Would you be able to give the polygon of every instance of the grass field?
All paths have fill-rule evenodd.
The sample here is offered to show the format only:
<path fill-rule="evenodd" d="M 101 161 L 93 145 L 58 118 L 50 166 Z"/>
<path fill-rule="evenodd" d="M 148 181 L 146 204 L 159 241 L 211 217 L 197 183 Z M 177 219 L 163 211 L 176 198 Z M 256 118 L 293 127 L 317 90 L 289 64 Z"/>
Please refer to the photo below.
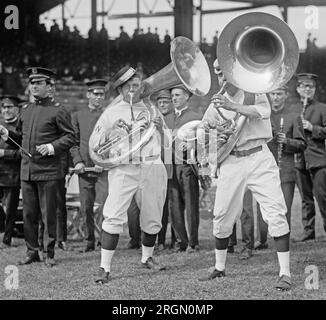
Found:
<path fill-rule="evenodd" d="M 13 265 L 20 259 L 24 257 L 26 248 L 23 239 L 14 239 L 18 247 L 0 251 L 0 299 L 65 299 L 74 299 L 143 300 L 154 300 L 158 299 L 175 300 L 184 300 L 193 299 L 197 300 L 244 299 L 288 299 L 301 300 L 326 298 L 326 267 L 325 234 L 321 226 L 321 219 L 318 211 L 317 218 L 317 241 L 312 241 L 305 243 L 297 243 L 291 242 L 291 264 L 293 283 L 293 289 L 289 292 L 279 292 L 274 289 L 274 285 L 277 278 L 278 268 L 276 254 L 273 249 L 273 241 L 269 239 L 270 250 L 256 251 L 250 260 L 244 261 L 238 260 L 237 253 L 228 255 L 226 272 L 228 276 L 208 282 L 199 282 L 198 278 L 207 273 L 214 264 L 214 243 L 212 233 L 211 217 L 207 214 L 202 216 L 200 228 L 200 243 L 202 250 L 197 253 L 188 254 L 184 253 L 179 254 L 166 251 L 158 256 L 158 260 L 167 266 L 167 270 L 159 273 L 154 273 L 140 267 L 140 251 L 125 249 L 128 241 L 127 230 L 122 235 L 113 261 L 112 272 L 113 280 L 106 285 L 100 286 L 95 284 L 93 274 L 97 271 L 100 260 L 100 250 L 90 253 L 78 253 L 86 245 L 81 241 L 68 241 L 75 251 L 64 252 L 57 248 L 56 254 L 57 266 L 50 269 L 39 263 L 18 267 L 19 277 L 18 289 L 7 290 L 4 284 L 7 276 L 5 270 L 8 265 Z M 300 198 L 296 191 L 292 213 L 292 238 L 300 235 L 302 231 L 301 220 Z M 319 288 L 314 290 L 306 290 L 305 283 L 308 274 L 304 271 L 309 264 L 317 266 L 319 273 Z M 239 228 L 238 237 L 242 237 Z"/>

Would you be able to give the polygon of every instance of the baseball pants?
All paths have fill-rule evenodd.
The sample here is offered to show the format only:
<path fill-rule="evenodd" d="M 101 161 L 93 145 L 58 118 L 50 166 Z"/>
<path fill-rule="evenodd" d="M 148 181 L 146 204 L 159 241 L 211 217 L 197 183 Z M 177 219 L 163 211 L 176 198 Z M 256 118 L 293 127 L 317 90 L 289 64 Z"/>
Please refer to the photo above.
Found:
<path fill-rule="evenodd" d="M 148 163 L 124 165 L 114 168 L 108 172 L 109 193 L 104 206 L 103 213 L 104 219 L 102 225 L 103 230 L 111 234 L 119 234 L 123 232 L 123 225 L 128 222 L 127 211 L 134 196 L 137 203 L 138 208 L 140 208 L 140 223 L 141 229 L 146 233 L 155 235 L 160 231 L 162 226 L 161 222 L 167 187 L 167 175 L 165 167 L 161 161 L 153 163 Z"/>
<path fill-rule="evenodd" d="M 217 186 L 214 211 L 213 230 L 214 236 L 218 238 L 228 238 L 232 233 L 233 225 L 240 218 L 243 208 L 243 201 L 244 195 L 247 189 L 251 190 L 253 195 L 260 205 L 263 218 L 268 225 L 269 234 L 273 237 L 279 237 L 289 232 L 289 226 L 285 215 L 287 210 L 281 186 L 278 167 L 272 154 L 265 143 L 262 150 L 245 157 L 238 157 L 231 155 L 220 165 L 220 174 L 217 182 Z"/>

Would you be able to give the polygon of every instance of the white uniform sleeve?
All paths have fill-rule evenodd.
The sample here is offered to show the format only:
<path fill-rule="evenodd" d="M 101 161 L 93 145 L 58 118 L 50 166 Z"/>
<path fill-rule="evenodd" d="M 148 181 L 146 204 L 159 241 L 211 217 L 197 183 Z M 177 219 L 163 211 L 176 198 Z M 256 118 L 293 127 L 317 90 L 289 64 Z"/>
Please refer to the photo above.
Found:
<path fill-rule="evenodd" d="M 261 119 L 269 119 L 271 114 L 271 110 L 269 102 L 267 98 L 266 94 L 256 94 L 255 97 L 255 104 L 253 105 L 245 106 L 251 108 L 259 114 Z"/>
<path fill-rule="evenodd" d="M 51 144 L 46 144 L 47 147 L 49 151 L 48 155 L 54 155 L 55 154 L 53 145 Z"/>

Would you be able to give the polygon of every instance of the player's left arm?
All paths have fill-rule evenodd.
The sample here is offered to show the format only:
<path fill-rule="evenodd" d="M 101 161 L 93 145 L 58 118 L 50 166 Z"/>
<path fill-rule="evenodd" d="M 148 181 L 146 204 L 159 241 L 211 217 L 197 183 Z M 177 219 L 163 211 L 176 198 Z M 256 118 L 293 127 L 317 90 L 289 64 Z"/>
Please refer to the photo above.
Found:
<path fill-rule="evenodd" d="M 255 103 L 252 105 L 245 105 L 237 103 L 230 101 L 225 95 L 220 95 L 213 101 L 219 104 L 219 106 L 225 109 L 233 111 L 241 114 L 249 118 L 256 119 L 270 119 L 271 110 L 270 105 L 267 98 L 265 94 L 255 94 Z"/>

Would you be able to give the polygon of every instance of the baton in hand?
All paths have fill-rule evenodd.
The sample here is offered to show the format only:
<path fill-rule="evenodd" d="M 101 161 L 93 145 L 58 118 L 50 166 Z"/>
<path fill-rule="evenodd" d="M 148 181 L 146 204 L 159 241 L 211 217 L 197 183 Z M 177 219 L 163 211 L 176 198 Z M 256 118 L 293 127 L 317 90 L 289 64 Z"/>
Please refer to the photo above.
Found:
<path fill-rule="evenodd" d="M 9 136 L 8 135 L 8 139 L 13 143 L 23 152 L 28 156 L 31 158 L 32 158 L 32 155 L 27 151 L 23 148 Z"/>

